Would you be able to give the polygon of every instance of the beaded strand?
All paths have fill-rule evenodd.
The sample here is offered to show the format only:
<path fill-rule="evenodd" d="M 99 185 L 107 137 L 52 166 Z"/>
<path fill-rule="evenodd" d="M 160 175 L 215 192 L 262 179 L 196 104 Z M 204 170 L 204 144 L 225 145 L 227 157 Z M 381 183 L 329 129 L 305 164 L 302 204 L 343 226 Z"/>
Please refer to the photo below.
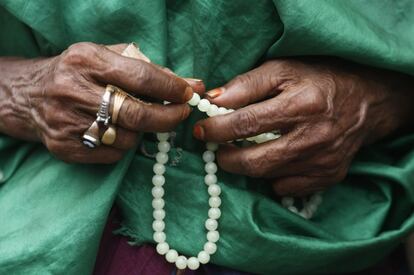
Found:
<path fill-rule="evenodd" d="M 196 257 L 187 257 L 183 255 L 179 255 L 175 249 L 171 248 L 167 241 L 167 237 L 164 231 L 165 227 L 164 219 L 166 215 L 164 208 L 165 204 L 163 197 L 165 193 L 163 186 L 166 180 L 164 176 L 166 169 L 165 164 L 169 161 L 168 153 L 171 147 L 169 141 L 170 133 L 157 133 L 158 145 L 157 143 L 158 151 L 156 155 L 156 162 L 153 167 L 154 175 L 152 179 L 153 187 L 151 192 L 153 197 L 152 203 L 154 220 L 152 226 L 154 231 L 153 238 L 157 244 L 156 249 L 160 255 L 164 255 L 167 261 L 175 264 L 178 269 L 182 270 L 188 267 L 191 271 L 199 268 L 200 264 L 207 264 L 210 260 L 210 256 L 214 254 L 217 250 L 217 243 L 220 237 L 218 229 L 218 221 L 221 215 L 220 207 L 221 203 L 220 195 L 221 191 L 217 178 L 216 173 L 218 169 L 215 160 L 215 152 L 218 148 L 218 144 L 210 142 L 206 143 L 206 150 L 202 156 L 205 163 L 205 172 L 204 183 L 208 186 L 209 202 L 210 207 L 207 214 L 207 218 L 204 225 L 207 231 L 206 236 L 206 241 L 202 250 L 198 253 Z M 282 206 L 306 219 L 312 218 L 322 200 L 321 193 L 316 193 L 307 200 L 302 201 L 303 208 L 299 211 L 294 204 L 295 200 L 290 197 L 284 197 L 281 201 Z M 233 112 L 233 109 L 229 109 L 212 104 L 206 99 L 202 99 L 196 92 L 188 102 L 189 105 L 196 106 L 200 111 L 205 113 L 210 117 L 227 114 Z M 252 137 L 246 138 L 246 140 L 257 143 L 261 143 L 276 139 L 282 136 L 277 132 L 273 133 L 265 133 Z"/>

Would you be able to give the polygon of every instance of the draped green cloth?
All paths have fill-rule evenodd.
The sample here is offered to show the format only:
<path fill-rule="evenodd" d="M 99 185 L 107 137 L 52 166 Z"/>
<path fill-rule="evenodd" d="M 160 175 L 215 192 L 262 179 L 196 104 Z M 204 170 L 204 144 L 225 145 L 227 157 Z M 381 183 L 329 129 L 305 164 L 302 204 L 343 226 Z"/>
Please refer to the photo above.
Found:
<path fill-rule="evenodd" d="M 238 74 L 248 71 L 265 60 L 282 56 L 319 55 L 337 56 L 372 66 L 391 69 L 414 75 L 414 2 L 410 0 L 388 1 L 296 1 L 292 0 L 268 1 L 216 1 L 115 0 L 105 1 L 92 0 L 48 1 L 0 0 L 0 56 L 16 55 L 30 57 L 58 54 L 74 42 L 83 41 L 110 44 L 135 41 L 154 62 L 171 68 L 179 74 L 204 79 L 209 89 L 223 84 Z M 346 180 L 327 191 L 315 217 L 309 221 L 287 211 L 273 198 L 268 186 L 258 181 L 218 171 L 219 183 L 222 187 L 222 215 L 219 226 L 220 234 L 219 249 L 212 259 L 213 263 L 246 271 L 271 274 L 328 274 L 359 270 L 375 263 L 392 250 L 414 227 L 414 132 L 410 131 L 363 149 L 354 161 Z M 154 159 L 145 156 L 137 149 L 128 153 L 122 161 L 113 165 L 86 165 L 68 164 L 53 158 L 42 145 L 24 142 L 0 135 L 0 169 L 5 173 L 0 185 L 0 274 L 88 274 L 92 272 L 101 234 L 110 208 L 116 202 L 125 218 L 120 233 L 130 236 L 134 244 L 152 242 L 151 176 Z M 179 126 L 171 157 L 177 159 L 173 166 L 170 161 L 166 175 L 166 231 L 169 243 L 181 253 L 192 255 L 199 251 L 205 241 L 204 223 L 208 208 L 206 188 L 203 183 L 203 163 L 200 156 L 205 145 L 191 138 L 191 126 L 202 116 L 195 111 L 189 120 Z M 155 138 L 150 134 L 144 137 L 143 145 L 148 152 L 155 152 Z"/>

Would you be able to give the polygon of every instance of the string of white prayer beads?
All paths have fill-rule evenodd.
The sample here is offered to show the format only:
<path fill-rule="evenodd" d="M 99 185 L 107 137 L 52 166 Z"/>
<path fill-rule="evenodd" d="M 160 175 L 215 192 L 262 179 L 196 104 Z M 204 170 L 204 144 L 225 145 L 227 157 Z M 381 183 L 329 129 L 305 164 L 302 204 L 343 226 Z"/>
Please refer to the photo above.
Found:
<path fill-rule="evenodd" d="M 164 208 L 165 202 L 163 198 L 165 192 L 163 186 L 166 182 L 164 175 L 166 169 L 165 165 L 168 161 L 168 153 L 171 146 L 168 140 L 170 137 L 169 133 L 157 133 L 158 145 L 159 152 L 156 155 L 156 162 L 153 167 L 154 175 L 152 179 L 153 186 L 152 193 L 153 199 L 152 203 L 154 220 L 152 225 L 154 232 L 153 239 L 157 243 L 156 250 L 160 255 L 164 255 L 167 261 L 175 264 L 178 269 L 183 269 L 188 268 L 192 270 L 198 269 L 201 264 L 207 264 L 210 260 L 210 255 L 214 254 L 217 250 L 216 242 L 219 240 L 218 221 L 221 215 L 220 207 L 221 203 L 220 195 L 221 189 L 218 183 L 216 173 L 218 168 L 215 162 L 215 152 L 218 148 L 218 144 L 209 142 L 206 144 L 207 150 L 204 152 L 202 157 L 205 163 L 205 173 L 204 182 L 208 186 L 209 200 L 210 208 L 208 212 L 208 217 L 205 222 L 207 242 L 204 244 L 204 248 L 198 253 L 197 257 L 192 257 L 188 258 L 183 255 L 179 255 L 177 251 L 171 248 L 167 241 L 167 237 L 164 231 L 165 227 L 164 219 L 166 215 Z M 303 208 L 300 212 L 294 205 L 294 198 L 286 197 L 282 199 L 282 205 L 289 210 L 307 219 L 311 218 L 317 209 L 322 200 L 321 194 L 317 193 L 310 197 L 309 201 L 303 200 Z M 209 103 L 208 99 L 201 99 L 199 95 L 194 93 L 193 98 L 187 103 L 192 106 L 196 106 L 201 112 L 205 112 L 209 116 L 223 115 L 235 111 Z M 275 133 L 265 133 L 246 139 L 258 143 L 265 142 L 279 138 L 281 134 Z"/>
<path fill-rule="evenodd" d="M 302 200 L 303 208 L 299 211 L 295 205 L 294 207 L 294 198 L 288 197 L 282 198 L 282 205 L 290 211 L 301 216 L 306 219 L 312 218 L 322 200 L 321 193 L 315 193 L 307 200 Z M 194 93 L 193 98 L 187 103 L 192 106 L 196 106 L 201 112 L 205 112 L 209 117 L 230 113 L 234 111 L 233 109 L 229 109 L 212 104 L 206 99 L 201 99 L 198 94 Z M 276 130 L 276 133 L 264 133 L 251 137 L 245 139 L 252 142 L 261 143 L 277 139 L 281 136 Z"/>
<path fill-rule="evenodd" d="M 157 133 L 158 142 L 158 148 L 159 152 L 156 155 L 156 164 L 152 167 L 155 174 L 152 180 L 154 186 L 152 189 L 153 200 L 152 205 L 154 209 L 153 214 L 154 221 L 152 226 L 154 231 L 153 239 L 157 244 L 156 249 L 159 254 L 164 255 L 167 261 L 175 264 L 178 269 L 183 269 L 188 268 L 192 270 L 197 270 L 200 264 L 207 264 L 210 260 L 210 256 L 216 252 L 217 248 L 216 242 L 219 240 L 218 221 L 221 215 L 220 207 L 221 203 L 220 195 L 221 189 L 217 182 L 217 178 L 216 173 L 218 168 L 215 162 L 215 155 L 218 145 L 214 143 L 206 143 L 207 150 L 204 152 L 202 157 L 205 163 L 205 170 L 206 174 L 204 178 L 204 183 L 208 186 L 209 202 L 210 208 L 208 212 L 208 217 L 205 222 L 205 226 L 207 230 L 207 241 L 204 245 L 204 249 L 198 253 L 197 257 L 192 257 L 188 258 L 183 255 L 179 255 L 177 251 L 171 248 L 167 242 L 167 238 L 164 231 L 165 227 L 164 219 L 166 215 L 164 208 L 165 203 L 163 197 L 165 192 L 163 187 L 165 180 L 164 174 L 166 169 L 165 165 L 168 161 L 168 151 L 170 150 L 169 133 Z"/>

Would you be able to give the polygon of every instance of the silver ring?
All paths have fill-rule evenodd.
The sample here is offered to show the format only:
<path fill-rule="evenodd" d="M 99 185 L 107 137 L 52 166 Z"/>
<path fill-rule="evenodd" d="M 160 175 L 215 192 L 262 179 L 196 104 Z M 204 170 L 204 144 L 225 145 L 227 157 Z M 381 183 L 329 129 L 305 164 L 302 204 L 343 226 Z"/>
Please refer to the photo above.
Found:
<path fill-rule="evenodd" d="M 96 122 L 99 123 L 103 123 L 106 127 L 109 123 L 110 117 L 109 112 L 109 108 L 111 96 L 112 94 L 115 90 L 113 86 L 109 85 L 107 85 L 104 95 L 102 97 L 102 101 L 98 112 L 96 115 Z"/>
<path fill-rule="evenodd" d="M 85 132 L 82 137 L 82 143 L 87 147 L 93 149 L 97 147 L 101 144 L 99 136 L 99 126 L 97 122 L 95 120 L 91 125 Z"/>

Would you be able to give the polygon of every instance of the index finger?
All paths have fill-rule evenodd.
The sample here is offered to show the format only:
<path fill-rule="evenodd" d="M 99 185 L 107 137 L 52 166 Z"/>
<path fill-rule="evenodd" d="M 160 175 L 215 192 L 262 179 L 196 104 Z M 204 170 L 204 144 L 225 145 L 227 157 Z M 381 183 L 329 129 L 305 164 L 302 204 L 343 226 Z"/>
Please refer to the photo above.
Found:
<path fill-rule="evenodd" d="M 282 98 L 277 97 L 265 101 L 247 106 L 225 115 L 221 115 L 208 118 L 197 123 L 194 127 L 193 132 L 196 138 L 207 141 L 218 142 L 224 142 L 255 136 L 259 134 L 276 130 L 282 130 L 288 127 L 292 127 L 296 122 L 300 120 L 300 117 L 296 116 L 290 116 L 286 109 Z"/>
<path fill-rule="evenodd" d="M 121 88 L 133 94 L 167 101 L 175 103 L 184 103 L 192 98 L 193 90 L 189 84 L 184 79 L 168 73 L 145 61 L 122 56 L 102 46 L 98 51 L 97 55 L 99 60 L 91 74 L 97 81 L 106 84 L 110 84 Z"/>

